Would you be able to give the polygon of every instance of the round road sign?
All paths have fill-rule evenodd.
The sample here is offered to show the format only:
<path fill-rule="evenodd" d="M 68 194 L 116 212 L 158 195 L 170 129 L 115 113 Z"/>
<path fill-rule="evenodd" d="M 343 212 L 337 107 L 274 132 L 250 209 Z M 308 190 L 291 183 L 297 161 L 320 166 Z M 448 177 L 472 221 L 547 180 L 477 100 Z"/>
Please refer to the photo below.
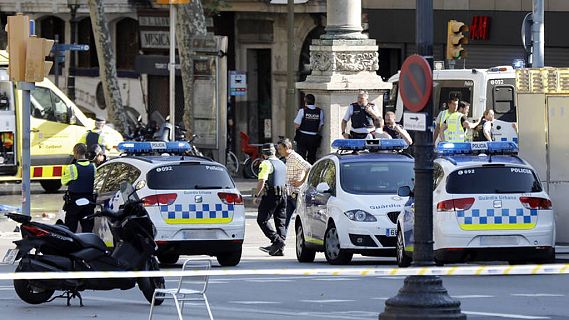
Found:
<path fill-rule="evenodd" d="M 399 80 L 399 90 L 405 107 L 414 112 L 420 112 L 426 105 L 431 96 L 433 84 L 432 71 L 426 59 L 418 55 L 412 55 L 405 60 L 402 67 Z"/>

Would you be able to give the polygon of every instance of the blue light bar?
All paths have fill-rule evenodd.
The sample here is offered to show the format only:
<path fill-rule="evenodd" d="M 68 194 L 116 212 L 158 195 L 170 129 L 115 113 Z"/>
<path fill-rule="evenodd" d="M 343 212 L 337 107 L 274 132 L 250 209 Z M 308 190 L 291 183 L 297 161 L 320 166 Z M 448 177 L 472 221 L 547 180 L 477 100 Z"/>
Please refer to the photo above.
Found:
<path fill-rule="evenodd" d="M 408 146 L 406 142 L 402 139 L 341 139 L 337 139 L 333 141 L 331 147 L 340 150 L 399 150 L 406 149 Z"/>
<path fill-rule="evenodd" d="M 117 149 L 122 152 L 129 154 L 159 153 L 165 153 L 182 154 L 187 151 L 191 149 L 190 143 L 184 141 L 166 142 L 154 141 L 146 142 L 142 142 L 126 141 L 118 144 Z"/>
<path fill-rule="evenodd" d="M 480 153 L 491 154 L 518 154 L 518 147 L 516 143 L 507 141 L 489 141 L 487 142 L 441 142 L 438 144 L 436 149 L 437 153 L 446 155 L 459 154 L 476 154 Z"/>

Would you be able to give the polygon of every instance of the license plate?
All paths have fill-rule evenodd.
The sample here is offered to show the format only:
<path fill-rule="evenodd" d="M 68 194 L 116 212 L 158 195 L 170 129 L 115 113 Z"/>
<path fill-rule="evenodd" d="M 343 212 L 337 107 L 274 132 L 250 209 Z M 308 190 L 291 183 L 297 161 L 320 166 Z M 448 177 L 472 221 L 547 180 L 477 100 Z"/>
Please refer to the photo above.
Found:
<path fill-rule="evenodd" d="M 16 257 L 19 251 L 19 249 L 8 249 L 2 261 L 5 264 L 14 264 Z"/>
<path fill-rule="evenodd" d="M 391 237 L 395 237 L 396 235 L 396 229 L 394 228 L 390 228 L 386 229 L 386 236 Z"/>

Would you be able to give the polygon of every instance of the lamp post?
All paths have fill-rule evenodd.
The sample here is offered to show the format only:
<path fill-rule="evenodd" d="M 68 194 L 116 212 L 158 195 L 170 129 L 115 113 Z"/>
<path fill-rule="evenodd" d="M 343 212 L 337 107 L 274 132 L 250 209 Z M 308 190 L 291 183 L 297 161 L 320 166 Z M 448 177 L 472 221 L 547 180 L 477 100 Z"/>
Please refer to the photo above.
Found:
<path fill-rule="evenodd" d="M 75 99 L 75 80 L 76 58 L 76 51 L 69 51 L 70 57 L 68 73 L 67 82 L 67 95 L 73 102 Z M 76 17 L 77 11 L 80 6 L 79 0 L 67 0 L 67 4 L 70 11 L 70 43 L 72 44 L 76 43 L 77 24 Z"/>

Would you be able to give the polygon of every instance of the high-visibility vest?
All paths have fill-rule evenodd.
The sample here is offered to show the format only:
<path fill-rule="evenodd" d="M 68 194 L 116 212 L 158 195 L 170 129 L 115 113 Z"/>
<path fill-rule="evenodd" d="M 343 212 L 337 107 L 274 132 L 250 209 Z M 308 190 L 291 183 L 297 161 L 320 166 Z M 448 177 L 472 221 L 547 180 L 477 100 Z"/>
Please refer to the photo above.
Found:
<path fill-rule="evenodd" d="M 444 133 L 444 140 L 448 142 L 465 142 L 465 133 L 464 129 L 462 125 L 462 121 L 463 114 L 459 112 L 455 112 L 448 117 L 446 121 L 447 125 L 447 129 Z"/>

